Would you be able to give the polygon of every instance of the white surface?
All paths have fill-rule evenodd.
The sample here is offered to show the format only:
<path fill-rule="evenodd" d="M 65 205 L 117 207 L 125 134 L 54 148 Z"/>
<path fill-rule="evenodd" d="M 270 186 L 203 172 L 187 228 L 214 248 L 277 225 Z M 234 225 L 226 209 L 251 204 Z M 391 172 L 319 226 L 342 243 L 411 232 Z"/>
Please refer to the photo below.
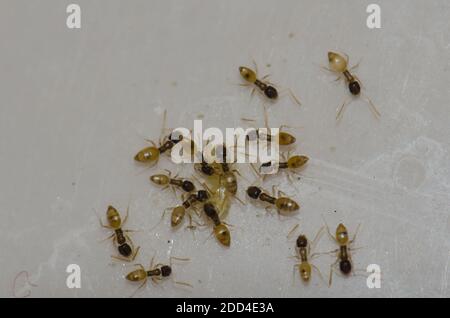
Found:
<path fill-rule="evenodd" d="M 169 254 L 192 258 L 190 263 L 174 267 L 176 279 L 194 284 L 192 292 L 177 288 L 169 280 L 158 287 L 150 285 L 137 295 L 148 297 L 171 296 L 274 296 L 278 297 L 337 296 L 426 296 L 450 297 L 449 211 L 450 169 L 449 143 L 450 9 L 449 1 L 377 1 L 382 7 L 382 30 L 370 30 L 365 26 L 367 1 L 79 1 L 82 9 L 82 30 L 67 30 L 65 23 L 67 1 L 0 1 L 0 209 L 0 296 L 11 296 L 14 276 L 21 270 L 27 270 L 38 287 L 31 288 L 32 296 L 128 296 L 137 288 L 122 278 L 129 268 L 111 262 L 110 255 L 115 252 L 110 242 L 98 242 L 110 233 L 99 228 L 94 209 L 103 217 L 108 203 L 124 212 L 130 195 L 132 199 L 128 228 L 145 229 L 131 237 L 143 249 L 137 261 L 147 265 L 155 250 L 159 261 L 167 262 Z M 302 230 L 311 238 L 322 224 L 321 213 L 333 228 L 342 220 L 352 234 L 360 221 L 363 225 L 355 246 L 364 246 L 352 255 L 357 269 L 372 263 L 379 264 L 384 274 L 381 290 L 367 289 L 364 277 L 336 278 L 330 289 L 315 276 L 309 287 L 292 278 L 294 240 L 287 241 L 286 234 L 298 220 L 281 221 L 275 216 L 266 216 L 249 203 L 245 208 L 234 203 L 227 222 L 234 224 L 231 249 L 222 249 L 213 238 L 206 241 L 210 230 L 197 232 L 195 240 L 187 230 L 170 231 L 167 218 L 154 232 L 147 231 L 158 222 L 163 209 L 176 203 L 170 191 L 163 192 L 149 184 L 148 175 L 166 167 L 176 169 L 163 159 L 157 168 L 138 174 L 143 169 L 132 161 L 134 153 L 145 145 L 143 137 L 158 139 L 163 108 L 168 108 L 168 126 L 192 126 L 195 117 L 204 113 L 206 126 L 233 127 L 241 124 L 240 117 L 261 118 L 261 99 L 256 98 L 248 105 L 249 91 L 233 84 L 240 82 L 237 66 L 250 65 L 252 57 L 259 63 L 260 73 L 271 72 L 273 82 L 293 89 L 304 102 L 300 109 L 286 97 L 270 108 L 271 125 L 287 124 L 304 127 L 295 131 L 298 151 L 312 158 L 296 191 L 281 177 L 271 179 L 266 186 L 277 184 L 303 204 L 299 216 Z M 335 108 L 348 96 L 344 83 L 332 83 L 334 77 L 320 70 L 330 49 L 348 52 L 353 63 L 363 59 L 357 73 L 383 117 L 377 122 L 363 101 L 351 103 L 339 125 L 335 121 Z M 67 264 L 78 263 L 82 270 L 82 289 L 76 290 L 65 287 Z M 326 276 L 334 258 L 325 256 L 315 262 Z M 324 235 L 317 248 L 319 252 L 336 248 Z M 192 170 L 187 166 L 179 171 L 188 176 Z M 246 184 L 241 182 L 241 198 Z M 21 279 L 17 291 L 22 295 Z"/>

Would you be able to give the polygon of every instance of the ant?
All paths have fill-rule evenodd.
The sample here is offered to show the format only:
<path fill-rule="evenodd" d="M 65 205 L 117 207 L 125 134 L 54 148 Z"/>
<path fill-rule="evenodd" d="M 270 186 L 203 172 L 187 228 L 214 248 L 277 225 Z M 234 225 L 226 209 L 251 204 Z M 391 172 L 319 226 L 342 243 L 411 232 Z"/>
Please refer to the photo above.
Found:
<path fill-rule="evenodd" d="M 327 70 L 334 73 L 338 73 L 339 75 L 335 81 L 338 81 L 344 76 L 349 88 L 350 93 L 354 96 L 360 96 L 361 92 L 361 82 L 358 77 L 349 71 L 359 66 L 359 63 L 349 69 L 348 70 L 349 58 L 347 54 L 345 54 L 345 58 L 339 54 L 332 52 L 328 52 L 329 68 L 324 68 Z M 372 111 L 376 118 L 379 118 L 381 115 L 375 106 L 372 102 L 368 97 L 363 97 L 368 103 Z M 344 109 L 346 105 L 348 105 L 350 98 L 345 100 L 343 104 L 338 109 L 336 116 L 336 120 L 340 119 Z"/>
<path fill-rule="evenodd" d="M 214 225 L 213 232 L 218 241 L 224 246 L 229 247 L 231 243 L 231 237 L 230 232 L 227 226 L 220 219 L 218 211 L 215 205 L 211 202 L 204 203 L 203 209 L 207 217 L 210 218 Z"/>
<path fill-rule="evenodd" d="M 252 97 L 257 87 L 269 100 L 276 101 L 280 95 L 274 85 L 266 80 L 270 76 L 268 75 L 264 76 L 260 79 L 258 79 L 258 70 L 257 66 L 255 62 L 254 62 L 255 71 L 249 68 L 244 66 L 240 66 L 239 69 L 240 75 L 248 83 L 240 84 L 242 86 L 246 86 L 255 85 L 252 90 L 251 95 Z M 299 99 L 295 95 L 289 87 L 287 90 L 287 92 L 295 102 L 297 105 L 301 106 Z"/>
<path fill-rule="evenodd" d="M 129 212 L 129 208 L 127 208 L 126 216 L 122 222 L 119 212 L 115 208 L 111 206 L 108 206 L 106 214 L 108 222 L 108 225 L 104 225 L 100 218 L 99 220 L 100 224 L 103 228 L 106 228 L 114 231 L 114 233 L 109 237 L 105 240 L 112 239 L 115 245 L 117 242 L 117 249 L 121 256 L 110 256 L 113 258 L 126 261 L 130 261 L 134 260 L 140 248 L 140 247 L 135 248 L 132 241 L 126 233 L 129 232 L 134 232 L 131 230 L 123 230 L 122 227 L 126 222 L 128 218 Z"/>
<path fill-rule="evenodd" d="M 249 197 L 253 199 L 262 201 L 270 204 L 270 206 L 266 206 L 266 211 L 270 208 L 275 207 L 279 214 L 291 213 L 299 210 L 300 206 L 293 200 L 285 196 L 284 192 L 278 191 L 278 197 L 275 196 L 275 188 L 272 189 L 273 194 L 272 196 L 263 191 L 260 187 L 254 186 L 249 186 L 246 191 Z"/>
<path fill-rule="evenodd" d="M 268 120 L 267 108 L 264 105 L 264 119 L 266 131 L 263 134 L 259 129 L 255 129 L 255 136 L 251 136 L 247 133 L 246 139 L 249 141 L 253 141 L 256 139 L 266 139 L 270 144 L 273 140 L 277 140 L 280 146 L 288 146 L 293 144 L 296 142 L 296 138 L 288 132 L 282 131 L 283 128 L 290 128 L 286 125 L 282 125 L 279 127 L 279 131 L 277 135 L 270 134 L 270 130 Z M 252 119 L 242 118 L 242 121 L 253 122 L 256 121 Z"/>
<path fill-rule="evenodd" d="M 153 145 L 151 147 L 147 147 L 141 150 L 135 155 L 134 160 L 140 163 L 154 163 L 158 162 L 160 155 L 170 150 L 178 143 L 184 140 L 183 134 L 178 134 L 173 131 L 168 135 L 159 140 L 159 146 L 156 145 L 154 141 L 148 139 L 144 139 Z M 165 128 L 166 122 L 167 111 L 165 109 L 163 117 L 163 125 L 161 135 L 162 136 L 169 130 Z M 193 140 L 191 140 L 191 153 L 195 152 L 195 145 Z"/>
<path fill-rule="evenodd" d="M 195 209 L 195 204 L 198 203 L 205 202 L 209 197 L 208 192 L 204 190 L 200 190 L 195 193 L 191 193 L 187 194 L 187 197 L 183 196 L 183 201 L 181 205 L 174 207 L 166 208 L 161 216 L 161 220 L 155 227 L 162 221 L 165 215 L 166 211 L 172 209 L 171 220 L 171 224 L 172 228 L 174 228 L 181 224 L 187 211 L 191 208 Z M 192 222 L 192 215 L 188 214 L 190 221 L 189 228 L 193 229 Z"/>
<path fill-rule="evenodd" d="M 132 296 L 136 294 L 138 290 L 142 288 L 146 284 L 149 276 L 153 283 L 157 284 L 165 278 L 171 276 L 172 272 L 172 260 L 185 261 L 189 261 L 189 258 L 184 258 L 170 257 L 170 265 L 167 265 L 159 263 L 153 266 L 154 261 L 154 257 L 153 257 L 150 264 L 149 270 L 146 270 L 142 264 L 136 264 L 139 268 L 127 274 L 125 278 L 129 281 L 135 282 L 142 281 L 142 283 L 133 294 Z M 175 281 L 176 284 L 187 286 L 192 288 L 193 286 L 188 283 Z"/>
<path fill-rule="evenodd" d="M 287 158 L 283 153 L 282 155 L 282 162 L 275 162 L 271 161 L 261 164 L 259 172 L 252 166 L 257 174 L 260 176 L 260 173 L 262 170 L 271 171 L 276 168 L 282 170 L 287 170 L 288 172 L 287 177 L 290 182 L 293 183 L 292 178 L 290 173 L 297 174 L 296 170 L 305 166 L 309 160 L 309 157 L 302 155 L 297 155 L 291 156 L 288 154 Z M 264 173 L 263 179 L 268 174 Z"/>
<path fill-rule="evenodd" d="M 341 222 L 336 229 L 335 236 L 332 235 L 329 229 L 328 225 L 326 225 L 327 232 L 330 238 L 334 241 L 339 245 L 339 249 L 326 253 L 324 254 L 332 254 L 337 253 L 337 258 L 335 262 L 330 267 L 329 287 L 332 283 L 332 275 L 335 270 L 336 265 L 339 264 L 339 270 L 344 276 L 348 276 L 352 271 L 352 262 L 350 252 L 352 250 L 351 246 L 355 240 L 361 224 L 359 224 L 352 239 L 350 241 L 347 229 Z"/>
<path fill-rule="evenodd" d="M 163 190 L 169 187 L 173 188 L 174 190 L 173 186 L 179 187 L 180 188 L 184 191 L 188 193 L 193 191 L 195 190 L 195 186 L 193 182 L 187 179 L 177 179 L 178 175 L 178 174 L 173 177 L 172 179 L 170 170 L 164 169 L 168 173 L 166 174 L 158 174 L 152 175 L 149 180 L 158 185 L 164 186 Z"/>
<path fill-rule="evenodd" d="M 300 261 L 300 263 L 294 265 L 293 275 L 295 279 L 295 269 L 298 268 L 301 279 L 306 283 L 310 281 L 312 274 L 312 269 L 316 270 L 323 281 L 323 278 L 319 269 L 313 264 L 311 264 L 309 260 L 314 258 L 318 254 L 311 254 L 311 248 L 314 248 L 320 238 L 324 228 L 323 227 L 319 229 L 311 244 L 303 233 L 299 235 L 296 241 L 296 249 L 297 253 L 294 257 Z M 298 224 L 289 232 L 288 237 L 297 229 L 299 225 Z"/>

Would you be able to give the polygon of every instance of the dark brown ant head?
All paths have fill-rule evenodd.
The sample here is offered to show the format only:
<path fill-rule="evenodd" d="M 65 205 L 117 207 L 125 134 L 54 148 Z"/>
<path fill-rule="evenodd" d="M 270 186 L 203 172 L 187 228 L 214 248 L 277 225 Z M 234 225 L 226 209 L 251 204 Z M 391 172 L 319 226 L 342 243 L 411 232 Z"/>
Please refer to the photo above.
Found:
<path fill-rule="evenodd" d="M 349 83 L 349 89 L 352 94 L 355 95 L 355 96 L 360 94 L 361 89 L 360 85 L 358 81 L 353 81 Z"/>
<path fill-rule="evenodd" d="M 199 190 L 197 193 L 197 200 L 201 202 L 204 202 L 209 199 L 209 195 L 207 191 L 205 190 Z"/>
<path fill-rule="evenodd" d="M 163 265 L 161 268 L 161 274 L 163 277 L 167 277 L 171 275 L 172 270 L 170 266 L 166 265 Z"/>
<path fill-rule="evenodd" d="M 195 189 L 195 185 L 192 182 L 188 180 L 184 180 L 182 184 L 182 189 L 187 192 L 190 192 L 194 190 Z"/>
<path fill-rule="evenodd" d="M 182 141 L 183 137 L 183 135 L 179 134 L 181 133 L 174 131 L 176 132 L 172 132 L 168 137 L 168 140 L 174 143 L 175 144 L 176 144 L 181 141 Z"/>
<path fill-rule="evenodd" d="M 276 99 L 278 97 L 278 93 L 276 89 L 272 86 L 268 85 L 264 91 L 264 94 L 270 99 Z"/>
<path fill-rule="evenodd" d="M 118 250 L 121 255 L 125 257 L 129 257 L 132 253 L 132 249 L 126 242 L 118 247 Z"/>
<path fill-rule="evenodd" d="M 343 274 L 347 275 L 351 273 L 352 267 L 351 262 L 348 260 L 341 260 L 339 264 L 340 270 Z"/>
<path fill-rule="evenodd" d="M 214 175 L 215 171 L 213 167 L 212 166 L 205 162 L 204 161 L 201 165 L 201 171 L 206 175 L 210 176 Z"/>
<path fill-rule="evenodd" d="M 272 162 L 268 162 L 261 164 L 261 168 L 267 168 L 272 166 Z"/>
<path fill-rule="evenodd" d="M 296 243 L 298 248 L 306 248 L 308 243 L 308 241 L 305 235 L 300 235 L 298 238 Z"/>
<path fill-rule="evenodd" d="M 252 198 L 253 199 L 258 199 L 262 191 L 259 187 L 253 186 L 251 186 L 247 188 L 247 192 L 248 196 Z"/>

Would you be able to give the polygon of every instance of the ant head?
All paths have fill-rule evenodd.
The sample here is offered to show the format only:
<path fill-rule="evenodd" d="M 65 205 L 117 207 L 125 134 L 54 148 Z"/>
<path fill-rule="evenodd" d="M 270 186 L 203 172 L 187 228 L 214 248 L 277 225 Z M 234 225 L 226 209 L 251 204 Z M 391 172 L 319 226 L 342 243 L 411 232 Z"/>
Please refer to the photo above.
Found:
<path fill-rule="evenodd" d="M 182 184 L 182 189 L 187 192 L 191 192 L 191 191 L 195 190 L 195 185 L 189 180 L 184 180 Z"/>
<path fill-rule="evenodd" d="M 349 83 L 349 89 L 351 93 L 352 94 L 356 96 L 360 94 L 361 88 L 359 83 L 356 80 Z"/>
<path fill-rule="evenodd" d="M 166 265 L 163 265 L 161 268 L 161 274 L 163 277 L 167 277 L 171 275 L 172 270 L 170 266 Z"/>
<path fill-rule="evenodd" d="M 270 99 L 277 99 L 278 95 L 278 91 L 272 86 L 269 85 L 264 91 L 264 94 Z"/>
<path fill-rule="evenodd" d="M 352 269 L 352 267 L 351 262 L 348 260 L 341 260 L 339 264 L 340 271 L 344 274 L 349 275 Z"/>
<path fill-rule="evenodd" d="M 177 143 L 183 140 L 183 136 L 180 132 L 176 131 L 174 131 L 168 136 L 168 140 L 169 140 L 174 143 L 176 144 Z"/>
<path fill-rule="evenodd" d="M 209 199 L 209 195 L 207 191 L 205 190 L 199 190 L 197 193 L 197 200 L 201 202 L 203 202 Z"/>
<path fill-rule="evenodd" d="M 259 187 L 253 186 L 251 186 L 247 188 L 247 194 L 253 199 L 258 199 L 262 191 Z"/>
<path fill-rule="evenodd" d="M 256 73 L 252 70 L 246 67 L 242 66 L 240 68 L 239 66 L 239 71 L 242 77 L 247 81 L 251 83 L 253 83 L 255 82 L 257 78 Z"/>
<path fill-rule="evenodd" d="M 297 247 L 302 248 L 303 248 L 307 247 L 308 241 L 305 235 L 300 235 L 297 239 L 297 243 L 296 241 Z"/>

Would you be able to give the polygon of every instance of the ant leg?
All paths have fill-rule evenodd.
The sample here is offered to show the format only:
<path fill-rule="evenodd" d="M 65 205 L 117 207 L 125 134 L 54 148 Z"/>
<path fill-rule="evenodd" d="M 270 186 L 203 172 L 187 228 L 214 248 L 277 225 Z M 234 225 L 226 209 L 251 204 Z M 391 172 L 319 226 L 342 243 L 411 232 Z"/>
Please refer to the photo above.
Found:
<path fill-rule="evenodd" d="M 354 235 L 353 237 L 349 242 L 349 244 L 352 244 L 355 240 L 360 228 L 361 224 L 362 223 L 359 223 L 356 230 Z"/>
<path fill-rule="evenodd" d="M 324 217 L 323 216 L 322 214 L 322 218 L 325 224 L 326 229 L 329 236 L 332 240 L 338 243 L 335 237 L 331 234 L 328 224 L 326 222 Z"/>
<path fill-rule="evenodd" d="M 255 74 L 258 76 L 258 67 L 256 62 L 254 58 L 252 58 L 252 62 L 254 66 L 255 70 Z"/>
<path fill-rule="evenodd" d="M 334 267 L 336 266 L 339 261 L 339 259 L 337 259 L 330 267 L 329 283 L 329 287 L 331 287 L 332 281 L 332 276 L 334 271 Z"/>
<path fill-rule="evenodd" d="M 112 227 L 108 225 L 104 225 L 101 219 L 102 218 L 100 218 L 97 216 L 100 226 L 104 228 L 112 230 L 113 229 Z"/>
<path fill-rule="evenodd" d="M 160 225 L 161 221 L 162 222 L 167 211 L 168 210 L 176 208 L 174 207 L 169 207 L 165 209 L 164 210 L 162 214 L 160 219 L 156 225 L 149 230 L 151 231 L 156 228 L 156 227 Z"/>
<path fill-rule="evenodd" d="M 280 95 L 282 95 L 286 93 L 289 95 L 298 106 L 301 106 L 301 103 L 299 99 L 294 93 L 291 88 L 286 88 L 288 89 L 284 89 L 281 93 L 280 91 Z"/>
<path fill-rule="evenodd" d="M 323 232 L 324 228 L 323 225 L 318 231 L 313 240 L 309 246 L 313 248 L 315 247 L 315 246 L 318 242 Z"/>
<path fill-rule="evenodd" d="M 380 119 L 378 118 L 382 116 L 381 115 L 377 108 L 376 107 L 373 103 L 368 97 L 364 95 L 365 96 L 362 96 L 368 103 L 372 112 L 377 119 Z"/>
<path fill-rule="evenodd" d="M 126 239 L 130 242 L 131 246 L 131 247 L 134 252 L 131 256 L 131 258 L 130 256 L 131 262 L 132 260 L 133 262 L 136 257 L 140 249 L 140 247 L 139 245 L 136 249 L 133 242 L 129 236 L 127 235 L 125 235 Z"/>
<path fill-rule="evenodd" d="M 320 278 L 323 283 L 326 284 L 326 282 L 318 267 L 313 264 L 310 263 L 310 264 L 312 267 L 312 268 L 316 270 L 319 275 Z"/>
<path fill-rule="evenodd" d="M 115 234 L 114 232 L 113 234 L 112 234 L 106 238 L 99 241 L 99 242 L 103 242 L 114 238 Z"/>
<path fill-rule="evenodd" d="M 301 264 L 296 264 L 294 265 L 293 266 L 293 273 L 292 280 L 293 278 L 292 282 L 292 286 L 294 286 L 295 282 L 295 276 L 296 270 L 300 265 Z"/>
<path fill-rule="evenodd" d="M 359 67 L 360 63 L 362 62 L 362 58 L 358 61 L 359 62 L 348 69 L 350 71 L 355 69 Z"/>
<path fill-rule="evenodd" d="M 345 108 L 349 103 L 351 99 L 351 97 L 347 98 L 341 106 L 337 109 L 336 116 L 336 121 L 340 120 L 342 115 Z"/>
<path fill-rule="evenodd" d="M 290 237 L 296 230 L 299 226 L 299 224 L 296 224 L 289 232 L 287 236 L 288 240 Z"/>
<path fill-rule="evenodd" d="M 186 286 L 192 288 L 194 288 L 192 284 L 185 282 L 177 281 L 173 281 L 174 283 L 179 285 Z"/>

